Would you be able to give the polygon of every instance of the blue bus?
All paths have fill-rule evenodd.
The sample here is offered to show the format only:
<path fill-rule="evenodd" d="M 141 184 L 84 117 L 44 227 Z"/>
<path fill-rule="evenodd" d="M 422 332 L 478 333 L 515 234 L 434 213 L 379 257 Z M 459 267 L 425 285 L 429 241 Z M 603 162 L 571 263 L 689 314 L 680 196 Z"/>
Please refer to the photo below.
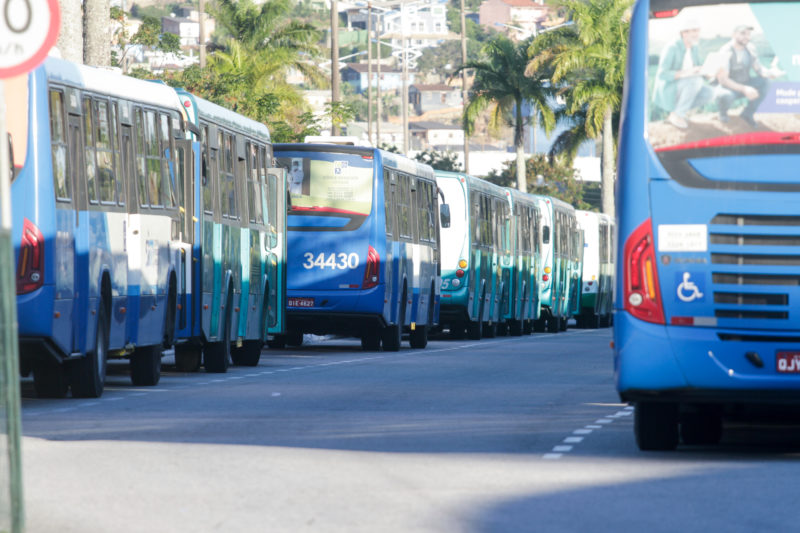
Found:
<path fill-rule="evenodd" d="M 33 373 L 35 388 L 39 396 L 60 397 L 71 387 L 74 397 L 97 397 L 102 395 L 108 357 L 129 357 L 132 381 L 140 385 L 155 385 L 159 380 L 162 349 L 173 342 L 180 290 L 185 284 L 178 266 L 180 250 L 172 244 L 183 222 L 175 185 L 180 180 L 175 143 L 185 135 L 186 117 L 171 88 L 52 58 L 26 77 L 20 78 L 7 87 L 12 165 L 13 238 L 15 246 L 21 373 Z"/>
<path fill-rule="evenodd" d="M 197 171 L 185 172 L 180 207 L 186 214 L 178 242 L 183 252 L 181 268 L 185 269 L 190 290 L 181 310 L 176 339 L 175 355 L 177 367 L 185 371 L 196 370 L 202 362 L 207 372 L 226 372 L 230 363 L 248 366 L 258 365 L 262 348 L 268 336 L 283 333 L 285 317 L 286 189 L 286 172 L 273 167 L 272 141 L 266 126 L 178 88 L 177 96 L 189 119 L 185 163 L 186 167 Z"/>
<path fill-rule="evenodd" d="M 398 155 L 372 148 L 330 144 L 275 144 L 274 149 L 278 164 L 289 171 L 288 256 L 286 334 L 273 336 L 270 346 L 301 345 L 304 333 L 345 335 L 359 337 L 364 350 L 398 351 L 402 335 L 408 330 L 411 348 L 425 348 L 429 329 L 438 323 L 440 273 L 439 204 L 436 183 L 432 168 Z"/>
<path fill-rule="evenodd" d="M 800 309 L 795 305 L 800 297 L 800 213 L 800 64 L 794 20 L 800 20 L 800 2 L 709 2 L 702 0 L 639 0 L 633 9 L 620 133 L 617 200 L 619 238 L 614 329 L 616 386 L 623 401 L 635 403 L 634 431 L 638 446 L 644 450 L 673 449 L 679 444 L 708 444 L 720 441 L 726 415 L 743 411 L 758 412 L 763 404 L 800 403 Z"/>
<path fill-rule="evenodd" d="M 501 256 L 503 252 L 502 242 L 506 241 L 510 216 L 509 200 L 503 188 L 484 180 L 462 173 L 442 171 L 436 171 L 436 180 L 450 212 L 449 228 L 442 227 L 442 302 L 440 314 L 442 328 L 447 328 L 452 338 L 463 338 L 465 332 L 469 339 L 478 340 L 484 337 L 495 337 L 501 316 L 501 296 L 505 290 L 502 284 Z M 511 264 L 510 249 L 506 260 Z"/>

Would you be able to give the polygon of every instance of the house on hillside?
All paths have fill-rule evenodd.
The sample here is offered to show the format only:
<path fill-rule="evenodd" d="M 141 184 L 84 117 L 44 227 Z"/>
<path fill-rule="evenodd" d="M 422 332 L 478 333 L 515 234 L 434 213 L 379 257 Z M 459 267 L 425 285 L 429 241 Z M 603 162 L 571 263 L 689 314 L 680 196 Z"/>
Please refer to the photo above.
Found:
<path fill-rule="evenodd" d="M 499 29 L 498 26 L 504 26 L 514 37 L 523 39 L 535 34 L 547 18 L 551 8 L 544 4 L 544 0 L 485 0 L 479 7 L 479 19 L 481 25 Z"/>
<path fill-rule="evenodd" d="M 352 85 L 357 93 L 363 93 L 367 91 L 369 73 L 367 64 L 357 63 L 348 63 L 345 67 L 341 69 L 341 81 Z M 380 86 L 382 91 L 393 91 L 402 89 L 402 71 L 382 65 L 380 77 Z M 378 82 L 377 65 L 372 65 L 372 86 L 376 89 Z M 409 85 L 413 84 L 415 80 L 415 73 L 411 70 L 408 74 L 408 81 Z"/>
<path fill-rule="evenodd" d="M 414 84 L 409 87 L 409 102 L 413 107 L 416 114 L 421 115 L 427 112 L 442 109 L 458 107 L 462 107 L 462 96 L 460 88 L 451 86 L 444 84 Z"/>
<path fill-rule="evenodd" d="M 411 122 L 409 126 L 410 150 L 424 150 L 430 148 L 440 151 L 449 150 L 453 150 L 459 147 L 463 147 L 464 139 L 464 132 L 460 126 L 443 124 L 429 121 L 422 121 L 418 122 Z"/>

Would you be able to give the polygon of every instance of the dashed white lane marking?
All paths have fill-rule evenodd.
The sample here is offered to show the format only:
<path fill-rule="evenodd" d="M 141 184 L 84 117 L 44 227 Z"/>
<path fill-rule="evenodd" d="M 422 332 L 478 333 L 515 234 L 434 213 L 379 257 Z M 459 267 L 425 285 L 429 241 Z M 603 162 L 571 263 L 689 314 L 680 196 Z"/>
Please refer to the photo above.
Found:
<path fill-rule="evenodd" d="M 274 392 L 270 395 L 273 397 L 276 397 L 281 396 L 281 393 L 279 392 Z"/>
<path fill-rule="evenodd" d="M 634 407 L 628 406 L 623 409 L 613 414 L 596 420 L 594 424 L 588 424 L 581 428 L 572 431 L 572 436 L 565 437 L 561 444 L 554 446 L 551 451 L 542 455 L 542 459 L 547 460 L 557 460 L 562 458 L 566 453 L 571 452 L 574 448 L 573 444 L 580 444 L 585 440 L 585 436 L 591 434 L 596 430 L 606 427 L 616 419 L 627 417 L 633 414 Z"/>

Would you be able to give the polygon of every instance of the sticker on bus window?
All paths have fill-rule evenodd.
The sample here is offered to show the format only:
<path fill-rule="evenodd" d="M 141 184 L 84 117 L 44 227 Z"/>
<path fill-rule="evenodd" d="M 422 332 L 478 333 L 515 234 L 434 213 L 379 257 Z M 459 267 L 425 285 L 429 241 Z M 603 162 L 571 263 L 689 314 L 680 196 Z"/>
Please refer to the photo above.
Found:
<path fill-rule="evenodd" d="M 658 227 L 658 252 L 707 252 L 708 235 L 707 226 L 702 224 L 660 224 Z"/>

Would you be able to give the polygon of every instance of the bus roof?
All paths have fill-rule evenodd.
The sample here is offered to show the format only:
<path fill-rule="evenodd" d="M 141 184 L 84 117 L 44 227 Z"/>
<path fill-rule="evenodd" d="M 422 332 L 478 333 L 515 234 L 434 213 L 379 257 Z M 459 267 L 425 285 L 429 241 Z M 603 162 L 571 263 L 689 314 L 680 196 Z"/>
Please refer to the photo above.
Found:
<path fill-rule="evenodd" d="M 266 140 L 266 142 L 271 142 L 271 138 L 269 130 L 266 125 L 237 113 L 189 92 L 182 88 L 178 88 L 174 91 L 182 98 L 189 98 L 200 116 L 205 117 L 211 122 Z"/>

